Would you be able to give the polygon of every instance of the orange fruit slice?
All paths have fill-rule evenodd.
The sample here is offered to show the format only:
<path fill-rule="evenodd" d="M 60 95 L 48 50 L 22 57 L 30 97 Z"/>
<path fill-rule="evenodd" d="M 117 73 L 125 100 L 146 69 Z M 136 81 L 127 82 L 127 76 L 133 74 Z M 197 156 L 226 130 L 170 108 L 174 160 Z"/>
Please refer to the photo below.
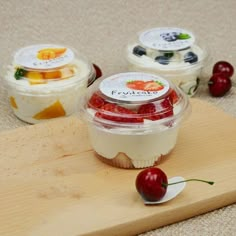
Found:
<path fill-rule="evenodd" d="M 61 78 L 61 74 L 60 71 L 52 71 L 48 72 L 44 72 L 43 75 L 44 79 L 56 79 Z"/>
<path fill-rule="evenodd" d="M 18 109 L 18 107 L 16 103 L 15 99 L 12 95 L 10 98 L 10 104 L 13 108 Z"/>
<path fill-rule="evenodd" d="M 30 71 L 25 74 L 27 75 L 25 75 L 31 85 L 37 84 L 41 84 L 46 83 L 43 78 L 43 77 L 42 73 L 33 71 Z"/>
<path fill-rule="evenodd" d="M 37 54 L 37 58 L 41 60 L 47 60 L 54 59 L 61 56 L 63 54 L 64 54 L 67 49 L 65 48 L 47 48 L 40 50 Z"/>
<path fill-rule="evenodd" d="M 37 120 L 49 119 L 58 117 L 62 117 L 66 115 L 66 113 L 62 105 L 59 100 L 57 101 L 53 104 L 50 106 L 46 108 L 40 112 L 34 115 L 33 118 Z"/>
<path fill-rule="evenodd" d="M 44 79 L 65 79 L 73 76 L 75 72 L 74 71 L 73 67 L 66 67 L 62 68 L 60 70 L 56 71 L 43 72 L 43 75 Z"/>

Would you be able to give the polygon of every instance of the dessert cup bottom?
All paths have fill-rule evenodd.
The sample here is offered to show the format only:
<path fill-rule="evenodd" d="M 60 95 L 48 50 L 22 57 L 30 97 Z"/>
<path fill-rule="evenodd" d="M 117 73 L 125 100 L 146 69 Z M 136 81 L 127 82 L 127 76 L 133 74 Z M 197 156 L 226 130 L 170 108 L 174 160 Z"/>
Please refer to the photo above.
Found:
<path fill-rule="evenodd" d="M 155 166 L 161 163 L 168 155 L 171 151 L 170 149 L 170 152 L 165 155 L 152 159 L 153 160 L 142 161 L 138 163 L 136 161 L 136 165 L 135 167 L 132 161 L 126 154 L 122 153 L 118 153 L 116 157 L 112 159 L 108 159 L 99 155 L 99 154 L 96 155 L 98 159 L 107 164 L 116 167 L 126 169 L 141 169 L 143 168 Z"/>
<path fill-rule="evenodd" d="M 116 167 L 125 168 L 143 168 L 153 166 L 159 163 L 165 156 L 171 152 L 175 146 L 178 134 L 179 124 L 174 127 L 169 127 L 165 130 L 161 132 L 159 131 L 153 131 L 142 134 L 138 134 L 130 133 L 126 134 L 114 133 L 113 134 L 111 130 L 94 126 L 96 125 L 89 125 L 88 129 L 91 142 L 93 148 L 97 154 L 99 159 L 106 163 Z M 118 131 L 118 129 L 114 131 L 113 132 Z"/>

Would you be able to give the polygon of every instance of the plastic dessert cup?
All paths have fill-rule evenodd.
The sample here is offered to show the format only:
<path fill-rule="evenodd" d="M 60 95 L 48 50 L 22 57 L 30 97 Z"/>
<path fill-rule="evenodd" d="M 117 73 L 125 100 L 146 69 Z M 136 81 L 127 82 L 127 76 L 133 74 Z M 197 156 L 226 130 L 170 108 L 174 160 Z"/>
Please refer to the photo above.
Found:
<path fill-rule="evenodd" d="M 10 104 L 16 116 L 23 121 L 33 124 L 60 117 L 69 116 L 78 111 L 80 98 L 85 93 L 89 80 L 93 80 L 95 76 L 95 73 L 93 65 L 87 61 L 87 59 L 70 48 L 59 45 L 49 44 L 43 44 L 39 45 L 34 45 L 23 48 L 15 53 L 13 63 L 9 65 L 4 79 L 5 87 L 7 88 Z"/>
<path fill-rule="evenodd" d="M 208 56 L 207 51 L 196 38 L 192 32 L 183 29 L 163 27 L 164 28 L 155 28 L 144 31 L 140 33 L 135 41 L 127 46 L 126 55 L 130 72 L 131 71 L 139 71 L 143 72 L 154 73 L 170 80 L 183 90 L 188 96 L 192 96 L 196 93 L 199 83 L 202 69 L 206 63 Z"/>
<path fill-rule="evenodd" d="M 88 131 L 92 146 L 100 159 L 105 162 L 111 165 L 123 168 L 142 168 L 155 165 L 175 147 L 178 135 L 178 132 L 184 117 L 189 114 L 190 108 L 189 102 L 187 97 L 180 89 L 170 82 L 158 76 L 151 74 L 136 72 L 130 72 L 113 75 L 107 78 L 99 79 L 89 88 L 85 97 L 82 109 L 83 116 L 88 124 Z"/>

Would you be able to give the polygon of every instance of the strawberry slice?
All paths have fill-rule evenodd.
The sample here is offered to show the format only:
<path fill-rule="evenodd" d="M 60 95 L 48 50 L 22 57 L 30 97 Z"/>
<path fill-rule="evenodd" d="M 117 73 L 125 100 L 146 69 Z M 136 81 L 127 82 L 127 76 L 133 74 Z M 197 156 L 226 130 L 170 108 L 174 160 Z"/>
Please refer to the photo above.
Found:
<path fill-rule="evenodd" d="M 146 91 L 159 91 L 163 89 L 164 87 L 164 86 L 154 81 L 149 81 L 145 82 L 145 84 L 143 90 Z"/>
<path fill-rule="evenodd" d="M 135 81 L 130 81 L 127 83 L 127 87 L 131 89 L 138 90 L 143 90 L 145 83 L 144 81 L 140 80 L 133 80 Z"/>
<path fill-rule="evenodd" d="M 128 109 L 112 103 L 107 103 L 101 107 L 101 110 L 103 110 L 103 112 L 98 112 L 94 115 L 99 118 L 100 118 L 117 122 L 120 122 L 139 123 L 143 122 L 143 119 L 138 117 L 131 117 L 133 116 L 136 114 L 138 114 L 133 111 Z M 128 116 L 124 116 L 125 113 Z M 120 117 L 119 115 L 120 113 Z"/>
<path fill-rule="evenodd" d="M 161 118 L 159 114 L 156 114 L 157 110 L 155 104 L 153 103 L 146 103 L 148 104 L 144 104 L 140 106 L 138 110 L 138 114 L 142 114 L 144 115 L 143 118 L 145 119 L 154 120 L 152 121 L 156 120 L 159 120 Z"/>
<path fill-rule="evenodd" d="M 105 101 L 102 97 L 100 97 L 98 93 L 94 93 L 91 97 L 88 102 L 88 107 L 95 108 L 100 108 L 105 105 L 106 102 Z"/>
<path fill-rule="evenodd" d="M 169 96 L 171 100 L 172 104 L 173 104 L 177 103 L 179 98 L 175 90 L 172 89 Z"/>
<path fill-rule="evenodd" d="M 111 112 L 115 112 L 117 105 L 113 103 L 108 103 L 104 105 L 100 108 L 103 110 Z"/>
<path fill-rule="evenodd" d="M 173 116 L 173 106 L 170 98 L 168 97 L 167 97 L 159 104 L 150 103 L 141 105 L 138 110 L 138 114 L 143 114 L 143 118 L 145 119 L 154 120 L 152 121 L 162 119 L 166 117 Z"/>
<path fill-rule="evenodd" d="M 163 113 L 162 111 L 161 118 L 163 118 L 173 116 L 174 112 L 173 114 L 173 108 L 172 101 L 170 97 L 166 97 L 161 103 L 162 109 L 163 107 Z"/>

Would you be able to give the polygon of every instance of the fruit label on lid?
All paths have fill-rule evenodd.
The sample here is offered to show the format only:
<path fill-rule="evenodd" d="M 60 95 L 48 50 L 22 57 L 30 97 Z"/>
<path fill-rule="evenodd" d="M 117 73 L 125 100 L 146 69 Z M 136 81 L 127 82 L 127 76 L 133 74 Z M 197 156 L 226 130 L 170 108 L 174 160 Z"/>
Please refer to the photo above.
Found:
<path fill-rule="evenodd" d="M 170 87 L 168 81 L 155 75 L 143 73 L 133 72 L 128 73 L 123 73 L 111 76 L 103 80 L 100 84 L 100 91 L 105 95 L 110 98 L 122 101 L 131 102 L 138 102 L 151 100 L 156 99 L 162 96 L 167 93 Z"/>
<path fill-rule="evenodd" d="M 166 51 L 164 50 L 179 50 L 184 49 L 189 47 L 195 42 L 195 38 L 193 34 L 189 31 L 178 28 L 154 28 L 141 33 L 139 37 L 139 40 L 144 46 L 153 49 Z"/>
<path fill-rule="evenodd" d="M 57 45 L 45 44 L 41 45 L 35 45 L 20 49 L 15 55 L 14 59 L 14 63 L 22 67 L 34 69 L 50 69 L 63 66 L 67 64 L 73 60 L 74 58 L 74 54 L 72 50 L 68 48 Z"/>

